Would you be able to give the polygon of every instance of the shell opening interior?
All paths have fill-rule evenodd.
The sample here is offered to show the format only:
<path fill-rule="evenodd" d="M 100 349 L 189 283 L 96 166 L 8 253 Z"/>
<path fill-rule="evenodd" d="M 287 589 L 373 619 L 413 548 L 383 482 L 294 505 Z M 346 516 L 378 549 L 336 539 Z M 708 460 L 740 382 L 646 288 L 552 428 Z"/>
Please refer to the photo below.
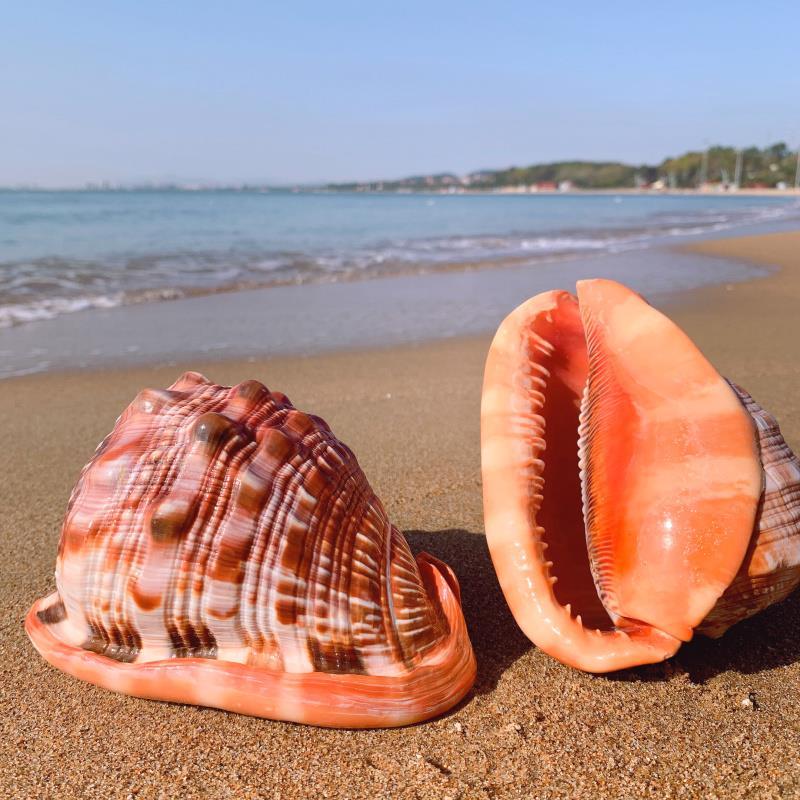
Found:
<path fill-rule="evenodd" d="M 578 282 L 577 297 L 559 290 L 537 294 L 509 314 L 498 329 L 487 356 L 481 407 L 481 449 L 486 537 L 501 587 L 517 622 L 534 644 L 563 662 L 591 672 L 605 672 L 669 658 L 698 629 L 716 633 L 783 596 L 793 581 L 783 569 L 794 565 L 794 518 L 787 495 L 800 473 L 773 420 L 740 391 L 733 391 L 693 342 L 671 320 L 623 285 L 599 279 Z M 765 475 L 765 498 L 759 507 Z"/>
<path fill-rule="evenodd" d="M 584 381 L 585 344 L 573 337 L 566 341 L 558 323 L 563 324 L 563 314 L 576 314 L 577 310 L 571 304 L 545 322 L 553 324 L 535 332 L 529 331 L 529 348 L 536 351 L 534 362 L 541 366 L 541 397 L 534 395 L 531 413 L 540 415 L 544 434 L 544 451 L 539 454 L 542 487 L 532 501 L 538 508 L 532 509 L 542 540 L 548 546 L 543 554 L 550 576 L 557 578 L 553 590 L 557 602 L 564 607 L 569 605 L 572 616 L 580 616 L 584 627 L 610 631 L 614 626 L 599 597 L 591 571 L 583 512 L 578 443 L 579 413 Z"/>
<path fill-rule="evenodd" d="M 547 545 L 545 555 L 548 562 L 550 575 L 557 578 L 553 588 L 557 602 L 564 607 L 570 605 L 572 616 L 579 615 L 586 627 L 611 630 L 614 626 L 598 595 L 590 565 L 583 512 L 578 450 L 578 412 L 570 389 L 556 375 L 544 389 L 545 401 L 540 412 L 545 424 L 545 451 L 541 456 L 543 485 L 541 505 L 536 515 L 537 523 L 544 529 L 540 537 Z"/>

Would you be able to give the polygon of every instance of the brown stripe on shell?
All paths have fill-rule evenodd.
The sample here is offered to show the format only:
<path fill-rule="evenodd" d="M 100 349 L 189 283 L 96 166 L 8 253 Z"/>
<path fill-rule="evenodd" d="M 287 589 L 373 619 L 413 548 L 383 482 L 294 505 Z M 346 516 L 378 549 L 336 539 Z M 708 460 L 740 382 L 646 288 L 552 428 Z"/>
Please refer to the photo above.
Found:
<path fill-rule="evenodd" d="M 90 624 L 89 635 L 82 645 L 84 649 L 123 663 L 133 663 L 137 658 L 141 649 L 141 640 L 135 631 L 131 631 L 125 640 L 116 631 L 113 636 L 109 636 L 105 630 L 94 625 Z"/>
<path fill-rule="evenodd" d="M 764 483 L 753 533 L 748 551 L 734 580 L 699 627 L 699 631 L 709 636 L 718 637 L 734 624 L 787 597 L 800 583 L 800 461 L 785 442 L 776 419 L 759 405 L 745 390 L 733 383 L 729 382 L 754 422 L 764 476 Z"/>
<path fill-rule="evenodd" d="M 62 600 L 59 599 L 48 607 L 37 612 L 37 617 L 44 623 L 49 625 L 58 623 L 62 621 L 66 618 L 66 609 Z"/>

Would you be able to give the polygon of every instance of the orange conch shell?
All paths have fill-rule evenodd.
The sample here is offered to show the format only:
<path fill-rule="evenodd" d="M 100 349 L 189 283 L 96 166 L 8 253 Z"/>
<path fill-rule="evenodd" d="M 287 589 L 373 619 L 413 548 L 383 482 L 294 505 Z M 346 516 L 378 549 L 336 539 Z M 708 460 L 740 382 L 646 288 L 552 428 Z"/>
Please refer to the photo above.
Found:
<path fill-rule="evenodd" d="M 458 584 L 450 568 L 425 553 L 414 559 L 403 536 L 392 525 L 351 452 L 321 419 L 296 410 L 285 396 L 251 380 L 232 388 L 215 385 L 196 373 L 187 373 L 166 391 L 144 390 L 124 413 L 82 473 L 70 500 L 59 547 L 55 593 L 33 604 L 25 625 L 37 650 L 55 667 L 101 686 L 137 696 L 206 705 L 264 717 L 339 727 L 399 726 L 438 715 L 458 702 L 474 683 L 475 663 L 461 610 Z"/>
<path fill-rule="evenodd" d="M 501 586 L 517 622 L 535 644 L 561 661 L 588 671 L 603 672 L 666 659 L 698 630 L 713 635 L 787 595 L 800 581 L 800 464 L 784 442 L 774 419 L 718 374 L 692 342 L 675 324 L 627 288 L 610 280 L 579 281 L 577 298 L 565 292 L 548 292 L 532 298 L 509 315 L 499 328 L 487 357 L 482 403 L 482 463 L 486 536 Z"/>

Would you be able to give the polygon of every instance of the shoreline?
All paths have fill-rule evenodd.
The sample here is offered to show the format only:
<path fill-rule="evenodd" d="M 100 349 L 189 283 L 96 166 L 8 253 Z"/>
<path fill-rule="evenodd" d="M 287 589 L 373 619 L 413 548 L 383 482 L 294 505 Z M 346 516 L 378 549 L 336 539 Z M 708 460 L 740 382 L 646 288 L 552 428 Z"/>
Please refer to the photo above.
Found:
<path fill-rule="evenodd" d="M 758 271 L 732 282 L 720 280 L 709 285 L 656 293 L 656 304 L 687 329 L 700 325 L 697 313 L 709 314 L 709 307 L 718 303 L 731 304 L 734 292 L 755 282 L 760 286 L 768 286 L 771 295 L 797 296 L 800 309 L 800 292 L 794 292 L 794 282 L 783 273 L 788 269 L 800 269 L 800 230 L 714 238 L 662 248 L 664 252 L 692 254 L 741 263 Z M 105 364 L 77 369 L 73 367 L 58 368 L 0 377 L 5 382 L 46 375 L 61 376 L 156 371 L 187 368 L 211 371 L 229 364 L 246 370 L 246 365 L 302 359 L 346 357 L 374 354 L 387 354 L 399 349 L 418 350 L 448 342 L 489 343 L 494 332 L 475 333 L 383 344 L 359 344 L 315 352 L 291 352 L 245 356 L 240 355 L 215 357 L 206 354 L 186 360 L 175 359 L 135 362 L 121 366 Z M 499 269 L 526 265 L 510 261 L 488 265 L 477 264 L 472 267 L 441 270 L 442 274 Z M 390 280 L 397 277 L 417 277 L 416 274 L 369 277 L 366 281 Z M 221 294 L 236 294 L 238 290 L 222 290 L 197 297 L 211 297 Z M 552 259 L 549 263 L 573 260 L 566 257 Z M 287 288 L 284 284 L 260 288 Z M 360 283 L 359 278 L 341 283 Z M 597 253 L 596 258 L 612 257 Z M 560 286 L 570 292 L 574 287 Z"/>
<path fill-rule="evenodd" d="M 622 281 L 659 302 L 702 285 L 746 281 L 766 271 L 760 266 L 721 254 L 712 259 L 689 247 L 679 247 L 686 237 L 643 248 L 542 258 L 534 265 L 509 259 L 468 269 L 440 269 L 422 273 L 374 277 L 370 279 L 297 284 L 239 291 L 224 291 L 162 301 L 86 310 L 0 329 L 0 379 L 44 372 L 194 361 L 262 359 L 273 355 L 300 355 L 384 347 L 493 332 L 507 312 L 528 297 L 553 286 L 569 287 L 581 278 L 600 275 Z"/>
<path fill-rule="evenodd" d="M 308 796 L 308 792 L 344 798 L 392 798 L 645 797 L 780 797 L 800 793 L 800 636 L 800 593 L 738 625 L 717 641 L 696 637 L 666 663 L 594 677 L 563 666 L 532 646 L 516 626 L 497 584 L 485 544 L 480 487 L 479 410 L 483 365 L 490 333 L 355 351 L 211 361 L 193 358 L 176 363 L 40 374 L 6 380 L 0 392 L 3 444 L 0 450 L 0 603 L 4 610 L 0 649 L 0 792 L 15 797 Z M 460 582 L 465 614 L 479 667 L 475 690 L 454 710 L 433 722 L 397 730 L 335 731 L 274 722 L 211 710 L 135 699 L 98 689 L 54 670 L 36 655 L 20 624 L 32 601 L 51 590 L 60 524 L 78 472 L 124 408 L 143 386 L 168 386 L 184 368 L 195 368 L 228 385 L 253 377 L 288 395 L 298 408 L 321 415 L 354 452 L 395 525 L 406 535 L 414 553 L 424 549 L 453 566 Z M 764 277 L 661 296 L 659 301 L 724 374 L 739 382 L 779 419 L 789 444 L 800 446 L 800 231 L 697 243 L 707 258 L 760 258 Z"/>
<path fill-rule="evenodd" d="M 328 191 L 324 190 L 300 190 L 297 194 L 348 194 L 371 195 L 472 196 L 502 195 L 507 196 L 541 196 L 545 197 L 560 196 L 611 196 L 618 195 L 642 197 L 677 196 L 720 197 L 795 197 L 800 199 L 800 188 L 773 189 L 767 188 L 744 188 L 736 190 L 663 189 L 651 190 L 626 187 L 602 189 L 583 189 L 573 188 L 566 190 L 523 190 L 513 187 L 504 189 L 470 190 L 466 189 L 454 191 L 442 190 L 416 190 L 407 192 L 396 190 L 387 191 L 369 190 Z"/>
<path fill-rule="evenodd" d="M 539 205 L 488 199 L 477 204 L 406 198 L 398 215 L 407 222 L 386 228 L 393 206 L 353 195 L 327 210 L 328 203 L 293 204 L 229 199 L 214 206 L 224 222 L 238 209 L 245 214 L 285 213 L 295 223 L 282 233 L 279 223 L 274 239 L 257 239 L 245 245 L 222 231 L 218 237 L 197 238 L 195 249 L 168 236 L 157 249 L 153 245 L 164 233 L 145 227 L 138 232 L 152 242 L 145 247 L 132 232 L 122 233 L 120 223 L 104 222 L 119 251 L 105 253 L 103 227 L 94 232 L 85 221 L 72 230 L 64 217 L 66 209 L 54 204 L 56 231 L 67 239 L 64 245 L 55 240 L 36 243 L 35 227 L 0 225 L 8 238 L 0 276 L 0 355 L 6 348 L 3 331 L 67 316 L 141 305 L 279 288 L 506 268 L 516 265 L 531 269 L 556 262 L 660 248 L 702 237 L 765 231 L 799 224 L 800 203 L 789 198 L 756 199 L 717 203 L 711 194 L 697 201 L 677 198 L 639 202 L 637 192 L 630 192 L 630 203 L 614 193 L 599 193 L 592 204 L 576 196 L 573 202 Z M 365 206 L 368 220 L 376 214 L 374 240 L 351 226 L 342 243 L 329 233 L 299 237 L 297 225 L 305 213 L 324 230 L 327 216 L 352 218 L 343 210 Z M 153 202 L 162 213 L 208 214 L 207 201 L 171 199 Z M 109 203 L 119 214 L 134 213 L 144 201 L 117 200 Z M 34 218 L 53 203 L 32 201 L 24 206 Z M 69 201 L 67 208 L 79 213 L 83 202 Z"/>
<path fill-rule="evenodd" d="M 585 189 L 578 188 L 528 191 L 521 191 L 514 189 L 483 189 L 473 190 L 462 188 L 455 191 L 415 189 L 406 191 L 402 190 L 330 189 L 323 187 L 215 187 L 211 186 L 195 188 L 177 186 L 119 187 L 90 186 L 84 187 L 0 187 L 0 193 L 115 193 L 126 194 L 164 192 L 195 194 L 209 193 L 252 194 L 377 195 L 453 195 L 478 196 L 498 194 L 517 194 L 551 196 L 557 195 L 602 196 L 618 194 L 629 196 L 694 196 L 733 197 L 737 196 L 754 197 L 800 197 L 800 188 L 788 187 L 784 189 L 772 188 L 707 189 L 687 188 L 639 189 L 632 187 Z"/>

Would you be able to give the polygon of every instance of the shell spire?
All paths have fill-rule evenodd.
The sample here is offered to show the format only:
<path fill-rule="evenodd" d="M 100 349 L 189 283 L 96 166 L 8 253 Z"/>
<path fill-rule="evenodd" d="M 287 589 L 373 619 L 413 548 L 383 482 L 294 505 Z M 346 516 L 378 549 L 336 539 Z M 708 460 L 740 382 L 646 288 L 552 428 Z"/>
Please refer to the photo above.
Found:
<path fill-rule="evenodd" d="M 352 453 L 320 418 L 296 410 L 286 396 L 251 380 L 230 388 L 213 384 L 197 373 L 187 373 L 166 390 L 144 390 L 130 405 L 84 469 L 70 499 L 60 541 L 56 572 L 57 591 L 33 605 L 25 624 L 38 651 L 57 668 L 104 687 L 143 697 L 207 705 L 259 716 L 338 727 L 396 726 L 435 716 L 455 704 L 472 686 L 476 666 L 460 607 L 459 587 L 451 569 L 428 554 L 413 556 L 403 536 L 393 527 Z"/>

